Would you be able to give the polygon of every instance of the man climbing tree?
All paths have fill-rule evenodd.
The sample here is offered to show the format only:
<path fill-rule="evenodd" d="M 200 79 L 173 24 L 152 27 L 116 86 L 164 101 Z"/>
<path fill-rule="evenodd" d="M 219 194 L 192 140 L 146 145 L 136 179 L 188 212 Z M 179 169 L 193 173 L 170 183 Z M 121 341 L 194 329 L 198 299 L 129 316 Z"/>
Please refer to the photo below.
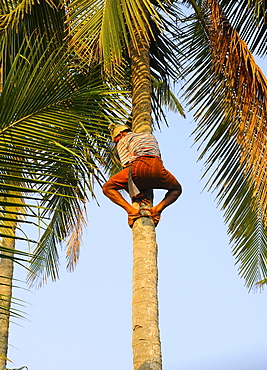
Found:
<path fill-rule="evenodd" d="M 161 156 L 157 141 L 151 133 L 134 133 L 128 126 L 111 124 L 110 128 L 112 140 L 117 144 L 117 148 L 121 163 L 124 169 L 110 178 L 103 186 L 103 192 L 111 201 L 125 209 L 128 214 L 128 223 L 131 228 L 135 220 L 140 217 L 151 217 L 156 227 L 160 219 L 161 212 L 168 206 L 177 200 L 182 191 L 181 186 L 175 177 L 168 171 L 164 167 L 161 158 Z M 163 200 L 155 206 L 145 210 L 149 211 L 149 215 L 140 213 L 140 210 L 135 208 L 124 199 L 118 190 L 126 189 L 134 202 L 150 203 L 146 199 L 146 191 L 149 189 L 164 189 L 168 190 Z"/>

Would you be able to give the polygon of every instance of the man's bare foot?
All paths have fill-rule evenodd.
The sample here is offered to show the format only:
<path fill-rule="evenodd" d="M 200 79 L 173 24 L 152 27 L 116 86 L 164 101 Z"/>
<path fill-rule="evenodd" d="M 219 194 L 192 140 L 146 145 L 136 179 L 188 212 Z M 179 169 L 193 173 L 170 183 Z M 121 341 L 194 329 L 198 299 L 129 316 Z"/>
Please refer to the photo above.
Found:
<path fill-rule="evenodd" d="M 128 216 L 128 225 L 132 228 L 134 223 L 137 218 L 141 217 L 141 215 L 139 209 L 137 209 L 133 207 L 132 206 L 130 211 L 129 209 Z"/>
<path fill-rule="evenodd" d="M 137 219 L 141 217 L 151 217 L 155 227 L 157 226 L 160 220 L 162 211 L 160 211 L 156 208 L 158 207 L 153 207 L 149 208 L 144 208 L 140 210 L 133 208 L 129 214 L 128 212 L 128 225 L 132 228 L 134 223 L 136 220 Z M 146 212 L 148 211 L 149 213 Z"/>
<path fill-rule="evenodd" d="M 131 228 L 132 228 L 134 223 L 136 220 L 137 219 L 141 217 L 142 217 L 141 214 L 136 215 L 132 215 L 128 214 L 128 224 L 130 227 Z"/>
<path fill-rule="evenodd" d="M 149 210 L 151 216 L 150 216 L 152 219 L 154 223 L 155 227 L 157 226 L 159 222 L 161 217 L 161 212 L 163 211 L 159 211 L 156 207 L 151 207 Z"/>
<path fill-rule="evenodd" d="M 139 210 L 135 209 L 134 214 L 132 213 L 128 213 L 128 223 L 131 228 L 132 228 L 134 223 L 136 220 L 137 219 L 141 217 L 151 217 L 150 210 L 151 209 L 146 209 L 144 208 Z M 153 222 L 155 223 L 154 219 Z M 148 210 L 148 214 L 147 212 Z"/>

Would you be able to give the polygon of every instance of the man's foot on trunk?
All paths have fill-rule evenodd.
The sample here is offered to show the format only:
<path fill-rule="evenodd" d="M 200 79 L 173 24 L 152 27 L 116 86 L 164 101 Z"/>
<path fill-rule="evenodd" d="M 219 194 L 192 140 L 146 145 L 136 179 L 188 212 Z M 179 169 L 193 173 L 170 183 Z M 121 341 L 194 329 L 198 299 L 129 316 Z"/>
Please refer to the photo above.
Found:
<path fill-rule="evenodd" d="M 134 223 L 136 220 L 137 219 L 141 217 L 150 217 L 151 219 L 150 210 L 151 209 L 147 209 L 143 208 L 144 209 L 136 210 L 135 210 L 134 214 L 130 213 L 128 213 L 128 225 L 132 228 Z M 153 222 L 155 223 L 154 219 Z M 149 213 L 147 213 L 148 210 Z M 146 212 L 142 212 L 143 211 L 144 211 Z"/>
<path fill-rule="evenodd" d="M 161 218 L 161 212 L 163 211 L 159 211 L 155 208 L 157 207 L 152 207 L 150 209 L 149 208 L 150 216 L 152 219 L 155 226 L 155 228 L 158 224 Z"/>
<path fill-rule="evenodd" d="M 134 223 L 136 220 L 137 219 L 143 216 L 139 213 L 134 215 L 132 214 L 128 214 L 128 224 L 130 227 L 131 228 L 132 228 Z"/>

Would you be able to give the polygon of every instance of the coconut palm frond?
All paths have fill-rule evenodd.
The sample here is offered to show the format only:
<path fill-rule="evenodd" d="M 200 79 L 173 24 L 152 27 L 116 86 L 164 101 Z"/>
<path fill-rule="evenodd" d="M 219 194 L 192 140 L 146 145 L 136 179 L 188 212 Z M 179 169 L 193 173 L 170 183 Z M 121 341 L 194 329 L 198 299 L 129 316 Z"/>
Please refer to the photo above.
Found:
<path fill-rule="evenodd" d="M 249 47 L 252 52 L 262 56 L 266 55 L 267 51 L 267 45 L 266 41 L 267 35 L 267 12 L 266 1 L 258 0 L 249 0 L 245 1 L 241 0 L 221 0 L 220 4 L 231 24 L 236 30 L 240 35 L 243 40 L 247 43 Z"/>
<path fill-rule="evenodd" d="M 266 210 L 266 174 L 263 169 L 266 164 L 266 81 L 260 70 L 256 65 L 253 58 L 246 45 L 239 37 L 235 30 L 230 26 L 218 5 L 217 1 L 207 0 L 205 9 L 200 14 L 202 22 L 196 21 L 191 17 L 188 25 L 185 30 L 185 36 L 183 40 L 183 51 L 190 59 L 186 72 L 190 77 L 186 90 L 185 95 L 195 112 L 195 118 L 200 122 L 195 132 L 196 139 L 204 148 L 200 157 L 208 156 L 206 163 L 206 173 L 212 173 L 208 185 L 210 189 L 216 189 L 218 193 L 218 198 L 225 212 L 225 217 L 234 247 L 233 251 L 240 266 L 240 273 L 245 279 L 249 287 L 256 283 L 259 277 L 265 278 L 266 270 Z M 199 14 L 196 10 L 195 19 L 199 19 Z M 257 181 L 259 175 L 261 183 Z"/>
<path fill-rule="evenodd" d="M 94 182 L 102 183 L 104 176 L 99 168 L 104 161 L 106 153 L 109 149 L 108 123 L 120 120 L 126 113 L 127 109 L 120 91 L 111 92 L 103 83 L 98 70 L 85 70 L 73 61 L 74 55 L 64 47 L 51 51 L 49 45 L 40 58 L 41 38 L 23 45 L 16 56 L 5 81 L 0 99 L 1 112 L 0 121 L 1 145 L 0 176 L 2 184 L 9 189 L 12 185 L 14 190 L 20 189 L 22 196 L 25 201 L 24 208 L 27 214 L 36 217 L 36 223 L 40 225 L 41 233 L 36 250 L 36 255 L 32 262 L 33 275 L 56 278 L 58 258 L 57 246 L 63 243 L 72 233 L 81 234 L 75 229 L 77 223 L 82 224 L 83 206 L 88 188 L 94 198 Z M 79 237 L 70 239 L 69 246 L 76 244 Z M 47 268 L 47 272 L 43 272 L 42 268 Z M 44 262 L 47 252 L 48 260 Z"/>
<path fill-rule="evenodd" d="M 168 1 L 165 7 L 165 11 L 161 10 L 160 14 L 163 26 L 160 29 L 153 19 L 150 19 L 150 24 L 152 32 L 150 43 L 150 59 L 151 75 L 157 79 L 169 84 L 169 80 L 176 81 L 180 81 L 182 74 L 182 68 L 180 63 L 181 53 L 176 41 L 180 38 L 181 34 L 179 23 L 184 16 L 179 6 L 175 4 L 170 4 Z"/>
<path fill-rule="evenodd" d="M 185 114 L 183 108 L 181 104 L 178 100 L 175 95 L 171 90 L 168 85 L 167 86 L 164 82 L 152 77 L 152 84 L 153 94 L 155 97 L 157 101 L 158 105 L 158 107 L 160 107 L 164 106 L 171 111 L 178 113 L 185 117 Z"/>
<path fill-rule="evenodd" d="M 238 145 L 234 137 L 230 138 L 227 132 L 224 134 L 218 131 L 218 141 L 206 161 L 207 172 L 213 170 L 212 175 L 207 185 L 210 190 L 216 189 L 219 203 L 224 211 L 225 220 L 228 225 L 228 231 L 232 245 L 232 250 L 239 268 L 240 275 L 245 279 L 247 287 L 250 289 L 259 281 L 267 276 L 267 229 L 264 225 L 263 213 L 259 198 L 255 193 L 249 182 L 249 174 L 245 175 L 244 169 L 240 166 Z M 220 159 L 219 164 L 216 163 L 220 150 Z"/>
<path fill-rule="evenodd" d="M 7 1 L 1 0 L 1 19 L 0 17 L 1 24 L 1 28 L 5 29 L 6 28 L 10 27 L 11 28 L 17 28 L 21 22 L 27 14 L 31 13 L 34 6 L 35 5 L 39 3 L 39 1 L 31 0 L 11 1 Z M 45 2 L 51 7 L 57 7 L 52 3 L 54 2 L 47 2 L 49 1 Z"/>
<path fill-rule="evenodd" d="M 209 0 L 209 9 L 207 14 L 208 20 L 207 24 L 210 37 L 214 70 L 214 74 L 225 77 L 222 83 L 222 87 L 231 106 L 233 117 L 236 117 L 236 122 L 232 124 L 232 130 L 237 133 L 237 140 L 240 145 L 241 153 L 241 162 L 244 166 L 244 171 L 250 174 L 250 181 L 259 197 L 259 199 L 265 215 L 267 214 L 266 193 L 267 195 L 267 150 L 266 146 L 267 134 L 267 80 L 255 61 L 245 42 L 241 40 L 237 32 L 230 26 L 220 8 L 217 1 Z M 264 223 L 267 225 L 267 218 Z"/>
<path fill-rule="evenodd" d="M 27 302 L 25 302 L 15 298 L 16 297 L 11 297 L 12 303 L 12 305 L 15 307 L 8 310 L 6 306 L 9 300 L 9 296 L 2 296 L 1 299 L 0 312 L 0 316 L 9 315 L 13 318 L 20 319 L 26 319 L 27 315 L 27 314 L 23 309 L 23 307 L 25 307 Z M 6 280 L 5 286 L 6 285 L 11 285 L 16 288 L 21 288 L 21 286 L 14 285 L 13 286 L 11 281 L 9 282 L 8 283 L 6 277 L 2 276 L 0 276 L 0 282 L 2 279 Z"/>
<path fill-rule="evenodd" d="M 257 195 L 253 194 L 253 188 L 250 187 L 249 183 L 250 182 L 243 178 L 243 173 L 240 173 L 240 179 L 236 179 L 235 189 L 236 193 L 233 197 L 231 203 L 229 199 L 224 202 L 229 204 L 226 214 L 226 221 L 229 225 L 229 230 L 231 234 L 231 239 L 233 246 L 233 253 L 236 258 L 236 263 L 238 264 L 240 276 L 244 278 L 249 289 L 253 288 L 256 284 L 267 276 L 267 229 L 264 225 L 264 220 L 261 206 L 260 206 Z"/>
<path fill-rule="evenodd" d="M 122 85 L 122 81 L 127 84 L 126 88 L 129 89 L 130 83 L 130 47 L 135 46 L 138 50 L 137 43 L 139 37 L 145 40 L 150 39 L 149 43 L 150 47 L 150 59 L 151 75 L 157 79 L 162 80 L 165 84 L 169 84 L 171 79 L 177 81 L 181 75 L 181 67 L 178 62 L 179 58 L 179 50 L 175 41 L 179 36 L 179 29 L 177 25 L 178 19 L 183 16 L 179 7 L 167 2 L 161 3 L 157 1 L 151 2 L 143 2 L 143 6 L 139 1 L 124 1 L 126 0 L 106 1 L 97 1 L 81 3 L 79 0 L 79 9 L 74 1 L 70 6 L 67 21 L 69 25 L 70 43 L 74 45 L 77 53 L 88 64 L 90 64 L 101 61 L 109 81 L 113 78 L 115 83 L 125 89 Z"/>
<path fill-rule="evenodd" d="M 40 140 L 44 141 L 41 149 L 49 151 L 49 147 L 54 154 L 50 161 L 57 160 L 57 156 L 62 152 L 74 155 L 78 158 L 82 155 L 80 147 L 85 140 L 91 149 L 97 140 L 99 147 L 106 141 L 107 129 L 107 111 L 111 111 L 113 102 L 110 97 L 110 93 L 99 79 L 99 74 L 76 68 L 68 51 L 64 53 L 62 48 L 48 55 L 49 49 L 43 54 L 43 58 L 36 58 L 36 50 L 39 46 L 37 40 L 33 47 L 26 46 L 25 54 L 18 53 L 9 74 L 3 89 L 0 102 L 3 108 L 0 119 L 0 132 L 3 145 L 9 144 L 15 166 L 20 157 L 26 149 L 28 158 L 32 160 L 31 166 L 38 168 L 38 161 L 34 162 L 36 155 L 35 150 L 40 149 Z M 66 163 L 70 163 L 69 155 L 64 158 L 58 158 L 58 163 L 62 160 Z M 18 156 L 14 158 L 14 146 L 15 144 Z M 32 147 L 26 144 L 32 142 Z M 119 92 L 114 92 L 119 97 Z M 76 137 L 76 143 L 72 142 Z M 55 61 L 59 59 L 59 64 Z"/>
<path fill-rule="evenodd" d="M 71 232 L 71 236 L 68 241 L 67 246 L 66 258 L 67 260 L 67 269 L 72 272 L 75 268 L 75 267 L 79 260 L 80 254 L 80 249 L 82 233 L 83 228 L 86 224 L 82 213 L 81 211 L 79 216 L 78 214 L 77 224 L 76 222 L 74 230 Z"/>
<path fill-rule="evenodd" d="M 13 60 L 12 58 L 17 52 L 23 42 L 28 39 L 34 34 L 43 37 L 42 43 L 45 47 L 50 43 L 50 48 L 56 48 L 63 44 L 63 40 L 66 35 L 64 20 L 65 12 L 64 8 L 60 7 L 58 0 L 54 2 L 45 0 L 35 1 L 22 0 L 17 2 L 13 1 L 8 1 L 6 6 L 2 5 L 3 10 L 0 16 L 0 28 L 2 31 L 0 32 L 1 52 L 4 56 L 6 61 L 3 65 L 4 69 L 8 71 Z M 10 63 L 7 63 L 8 58 L 10 58 Z M 50 42 L 53 37 L 53 43 Z"/>
<path fill-rule="evenodd" d="M 152 85 L 151 98 L 152 110 L 153 126 L 157 125 L 159 130 L 163 121 L 168 127 L 166 115 L 166 110 L 172 111 L 181 115 L 185 118 L 185 114 L 182 106 L 173 92 L 170 88 L 169 84 L 163 81 L 157 79 L 151 75 Z"/>
<path fill-rule="evenodd" d="M 123 48 L 130 49 L 130 43 L 138 49 L 138 37 L 149 43 L 150 37 L 153 33 L 151 28 L 150 19 L 151 17 L 158 28 L 163 28 L 161 18 L 155 8 L 150 1 L 132 0 L 90 0 L 88 1 L 73 1 L 68 7 L 68 12 L 67 21 L 69 25 L 69 31 L 72 36 L 71 44 L 75 45 L 79 52 L 88 62 L 95 59 L 99 60 L 103 60 L 105 68 L 109 71 L 112 71 L 112 65 L 121 63 L 123 59 Z M 158 0 L 155 2 L 163 8 L 162 2 Z"/>
<path fill-rule="evenodd" d="M 32 242 L 20 229 L 20 224 L 25 221 L 24 206 L 24 202 L 21 198 L 21 191 L 14 191 L 13 183 L 9 184 L 5 184 L 6 186 L 1 187 L 0 200 L 0 264 L 1 268 L 0 285 L 0 315 L 2 326 L 3 327 L 7 319 L 11 317 L 18 319 L 25 318 L 25 312 L 21 311 L 21 303 L 12 296 L 12 288 L 16 287 L 15 283 L 12 280 L 12 275 L 13 267 L 15 263 L 25 268 L 26 265 L 29 259 L 32 255 L 28 252 L 15 249 L 15 241 L 31 243 Z M 17 236 L 16 231 L 18 231 Z M 12 306 L 10 305 L 12 301 Z"/>
<path fill-rule="evenodd" d="M 81 179 L 75 165 L 69 166 L 67 168 L 63 165 L 58 167 L 54 175 L 54 184 L 46 184 L 46 193 L 40 204 L 46 206 L 41 213 L 39 217 L 43 226 L 44 232 L 41 236 L 33 252 L 34 256 L 31 260 L 30 271 L 28 275 L 28 282 L 32 285 L 41 286 L 50 277 L 53 281 L 58 278 L 59 253 L 56 246 L 63 246 L 68 238 L 67 247 L 67 257 L 69 270 L 73 270 L 75 264 L 78 260 L 80 240 L 82 231 L 82 227 L 85 223 L 84 217 L 84 204 L 87 199 L 86 191 L 88 187 L 86 183 L 86 178 Z M 44 222 L 43 215 L 48 218 L 50 222 Z M 59 173 L 60 177 L 56 178 Z"/>

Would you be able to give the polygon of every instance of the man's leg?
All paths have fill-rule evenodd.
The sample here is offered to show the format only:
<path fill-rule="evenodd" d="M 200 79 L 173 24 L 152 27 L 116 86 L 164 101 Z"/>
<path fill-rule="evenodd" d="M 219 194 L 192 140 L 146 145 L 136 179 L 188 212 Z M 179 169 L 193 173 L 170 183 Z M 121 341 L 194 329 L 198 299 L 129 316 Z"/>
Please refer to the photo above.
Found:
<path fill-rule="evenodd" d="M 124 209 L 125 209 L 128 214 L 139 214 L 139 210 L 135 208 L 125 200 L 118 190 L 117 190 L 115 186 L 112 182 L 109 181 L 105 183 L 102 189 L 104 194 L 113 202 L 118 205 Z"/>
<path fill-rule="evenodd" d="M 173 203 L 177 200 L 181 193 L 181 186 L 180 189 L 172 189 L 167 192 L 163 200 L 155 206 L 150 208 L 149 212 L 150 212 L 152 218 L 156 226 L 160 220 L 160 216 L 162 211 L 167 207 Z"/>
<path fill-rule="evenodd" d="M 111 179 L 104 184 L 102 190 L 105 195 L 114 203 L 125 209 L 128 214 L 128 223 L 131 228 L 136 219 L 141 216 L 139 210 L 134 207 L 129 203 L 126 200 L 120 193 L 118 190 L 122 189 L 127 190 L 128 180 L 128 169 L 125 169 L 110 178 Z"/>

